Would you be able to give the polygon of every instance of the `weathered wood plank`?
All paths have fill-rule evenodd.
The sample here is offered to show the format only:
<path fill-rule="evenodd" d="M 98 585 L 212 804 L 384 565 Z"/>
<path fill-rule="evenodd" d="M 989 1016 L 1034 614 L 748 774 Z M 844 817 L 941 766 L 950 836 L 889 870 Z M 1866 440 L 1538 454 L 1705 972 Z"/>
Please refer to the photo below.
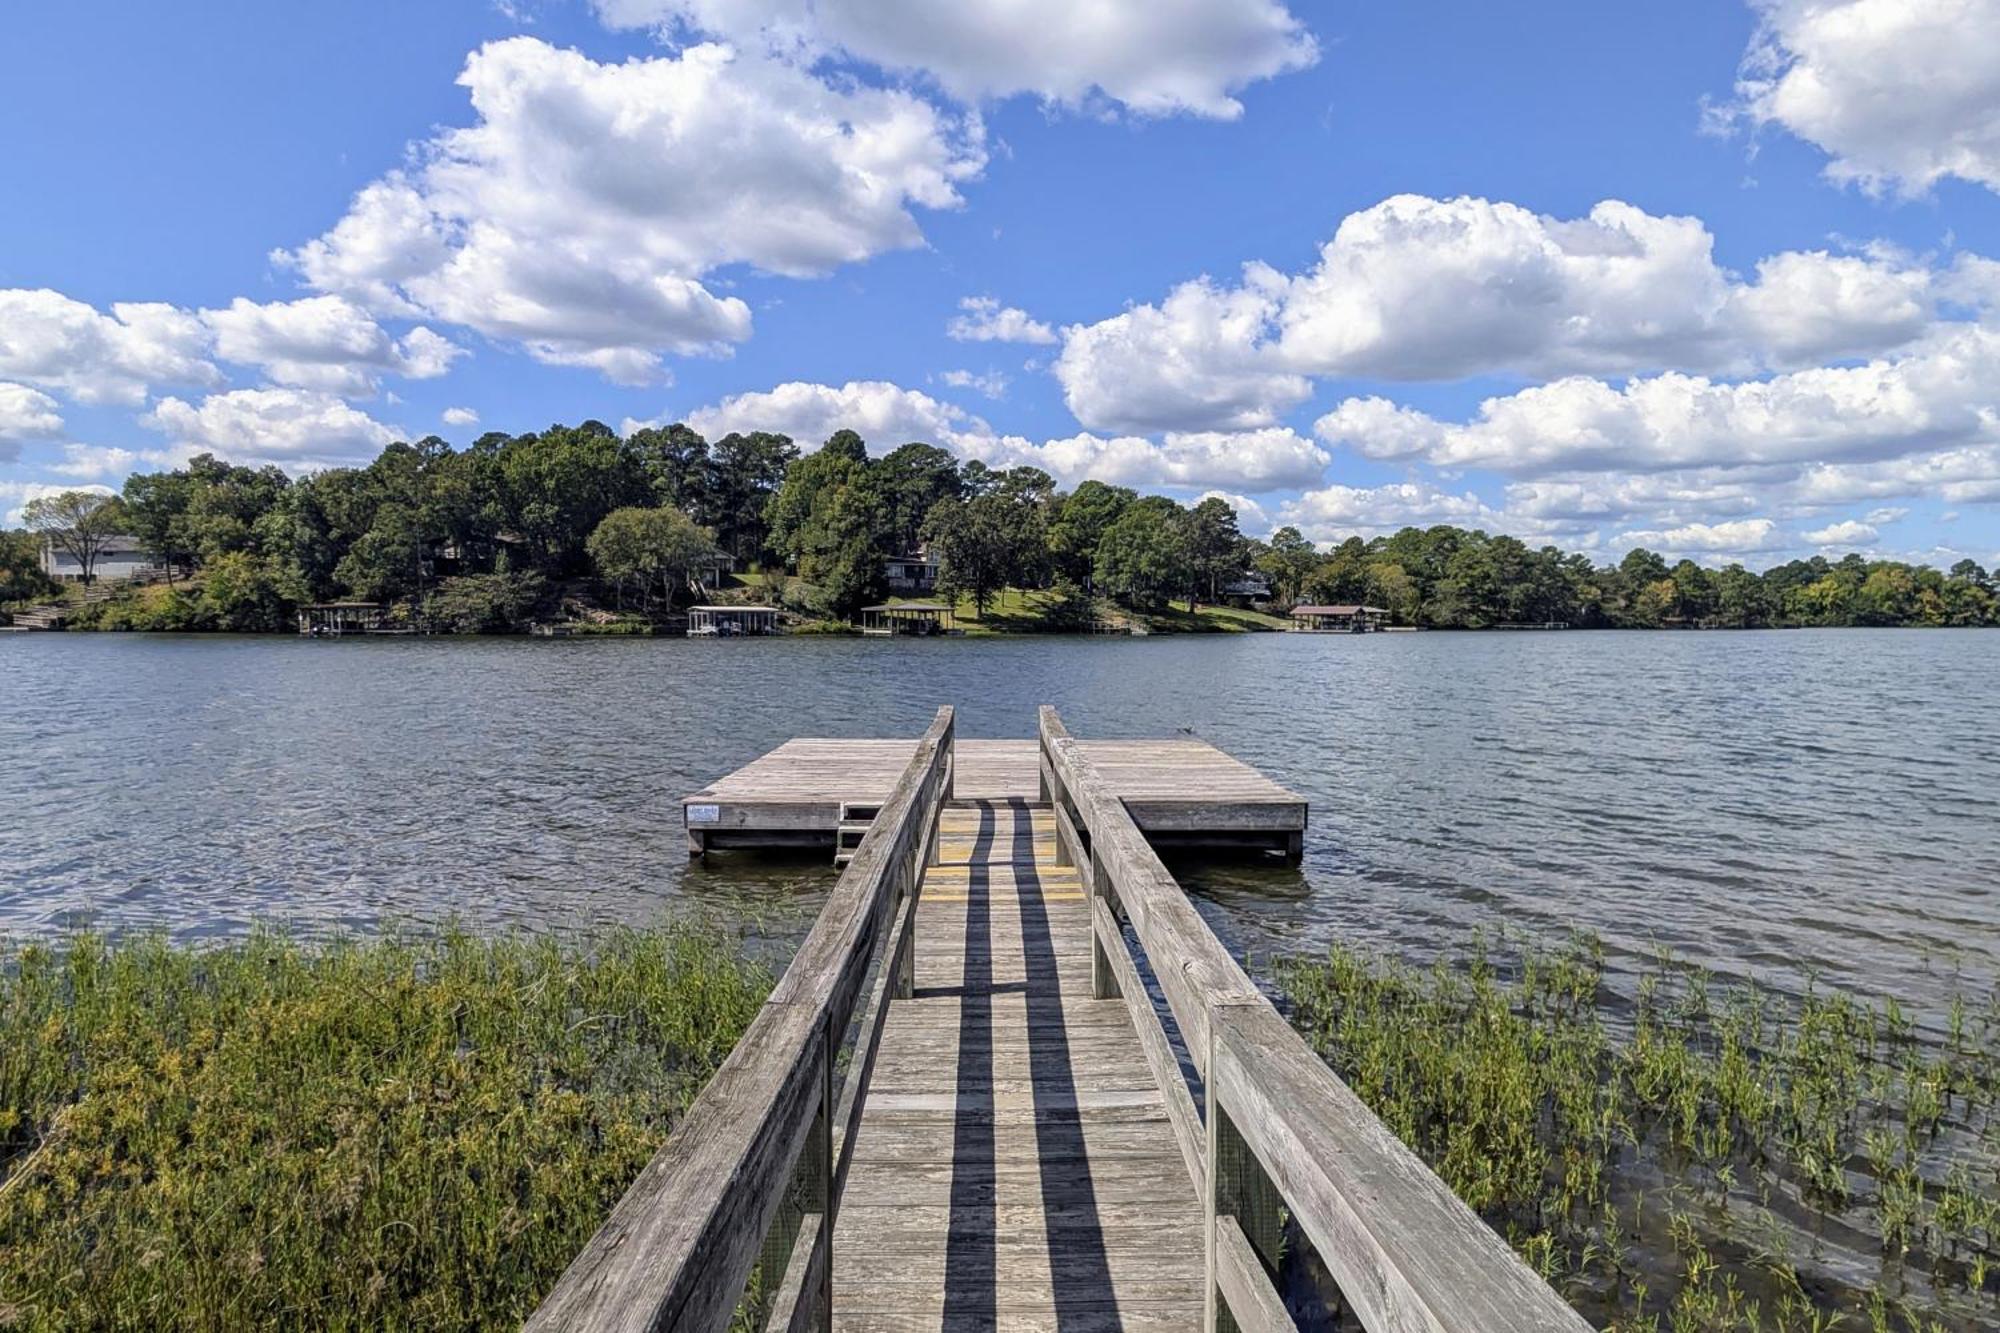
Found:
<path fill-rule="evenodd" d="M 1240 1333 L 1297 1333 L 1296 1326 L 1236 1218 L 1227 1214 L 1216 1217 L 1213 1257 L 1216 1284 Z"/>
<path fill-rule="evenodd" d="M 1206 1195 L 1207 1186 L 1205 1131 L 1177 1058 L 1157 1018 L 1150 993 L 1142 984 L 1122 933 L 1106 905 L 1098 902 L 1095 930 L 1115 974 L 1149 1071 L 1162 1095 L 1175 1140 L 1197 1195 Z"/>
<path fill-rule="evenodd" d="M 943 816 L 940 863 L 928 872 L 919 896 L 919 990 L 895 1004 L 881 1044 L 836 1239 L 836 1321 L 846 1328 L 864 1311 L 893 1316 L 885 1327 L 1115 1327 L 1126 1310 L 1163 1312 L 1132 1326 L 1193 1329 L 1200 1316 L 1200 1203 L 1181 1166 L 1158 1085 L 1122 1003 L 1087 1000 L 1091 926 L 1078 872 L 1055 867 L 1050 813 L 1016 806 L 968 808 L 962 802 Z M 943 992 L 925 986 L 946 976 L 954 985 Z"/>
<path fill-rule="evenodd" d="M 1506 1333 L 1518 1330 L 1586 1330 L 1589 1325 L 1359 1101 L 1271 1007 L 1246 1005 L 1230 1009 L 1215 1026 L 1216 1051 L 1210 1084 L 1235 1127 L 1280 1192 L 1365 1328 L 1374 1333 Z"/>
<path fill-rule="evenodd" d="M 830 1322 L 830 1237 L 823 1214 L 809 1212 L 802 1219 L 783 1278 L 772 1302 L 765 1333 L 804 1333 L 808 1330 L 827 1327 Z"/>
<path fill-rule="evenodd" d="M 691 835 L 708 831 L 720 836 L 700 839 L 704 844 L 753 845 L 758 832 L 832 835 L 843 803 L 883 804 L 915 750 L 909 740 L 803 738 L 792 740 L 683 799 L 683 808 L 700 807 L 701 820 L 684 813 Z M 1088 741 L 1080 743 L 1147 833 L 1176 836 L 1206 834 L 1225 839 L 1244 834 L 1282 835 L 1305 828 L 1306 802 L 1248 766 L 1198 738 L 1152 741 Z M 953 783 L 957 799 L 1018 802 L 1037 800 L 1042 759 L 1035 741 L 967 740 L 954 746 Z"/>
<path fill-rule="evenodd" d="M 1184 1302 L 1140 1303 L 1104 1297 L 1093 1300 L 1067 1299 L 1059 1310 L 1054 1304 L 1035 1306 L 1011 1304 L 978 1315 L 944 1309 L 941 1300 L 924 1307 L 902 1306 L 892 1309 L 858 1309 L 835 1313 L 835 1329 L 842 1333 L 1199 1333 L 1199 1317 L 1190 1319 Z"/>

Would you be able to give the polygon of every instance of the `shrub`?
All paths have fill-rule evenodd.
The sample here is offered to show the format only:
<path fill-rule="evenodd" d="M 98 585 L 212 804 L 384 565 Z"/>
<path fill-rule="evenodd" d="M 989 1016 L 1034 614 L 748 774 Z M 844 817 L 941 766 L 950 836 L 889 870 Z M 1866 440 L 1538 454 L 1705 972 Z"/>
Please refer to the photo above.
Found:
<path fill-rule="evenodd" d="M 531 571 L 523 572 L 465 575 L 444 580 L 425 602 L 425 616 L 436 629 L 449 632 L 490 634 L 516 632 L 523 629 L 549 599 L 549 586 L 544 576 Z"/>

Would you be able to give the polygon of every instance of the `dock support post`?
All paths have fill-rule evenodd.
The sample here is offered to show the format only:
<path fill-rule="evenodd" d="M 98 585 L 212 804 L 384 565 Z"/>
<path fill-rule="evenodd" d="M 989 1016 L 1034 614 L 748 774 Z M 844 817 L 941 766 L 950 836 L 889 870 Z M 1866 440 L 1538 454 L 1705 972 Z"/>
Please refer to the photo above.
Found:
<path fill-rule="evenodd" d="M 814 1169 L 807 1174 L 807 1209 L 819 1213 L 820 1223 L 814 1246 L 819 1251 L 811 1268 L 816 1288 L 801 1299 L 811 1301 L 816 1315 L 809 1326 L 824 1333 L 830 1333 L 833 1326 L 833 1293 L 832 1244 L 835 1219 L 833 1203 L 833 1180 L 837 1164 L 834 1154 L 834 1125 L 837 1103 L 835 1073 L 836 1057 L 841 1036 L 829 1023 L 823 1033 L 821 1107 L 808 1149 L 814 1161 Z"/>
<path fill-rule="evenodd" d="M 1302 862 L 1304 843 L 1304 830 L 1295 830 L 1285 834 L 1285 857 L 1287 865 L 1296 866 Z"/>
<path fill-rule="evenodd" d="M 689 827 L 686 831 L 688 855 L 690 859 L 701 858 L 705 856 L 706 848 L 706 831 Z"/>
<path fill-rule="evenodd" d="M 1095 909 L 1097 903 L 1102 900 L 1107 910 L 1104 919 L 1114 922 L 1119 918 L 1110 877 L 1097 850 L 1093 848 L 1088 859 L 1088 864 L 1080 869 L 1090 877 L 1092 957 L 1092 998 L 1097 999 L 1113 999 L 1121 997 L 1118 981 L 1107 952 L 1107 942 L 1100 936 L 1097 923 L 1100 919 Z"/>
<path fill-rule="evenodd" d="M 1270 1273 L 1276 1272 L 1281 1251 L 1283 1199 L 1220 1102 L 1217 1090 L 1221 1081 L 1218 1061 L 1227 1059 L 1221 1033 L 1246 1007 L 1238 1002 L 1210 1006 L 1209 1060 L 1203 1089 L 1207 1172 L 1204 1250 L 1206 1258 L 1204 1333 L 1236 1333 L 1240 1326 L 1221 1294 L 1217 1262 L 1218 1225 L 1230 1218 Z"/>

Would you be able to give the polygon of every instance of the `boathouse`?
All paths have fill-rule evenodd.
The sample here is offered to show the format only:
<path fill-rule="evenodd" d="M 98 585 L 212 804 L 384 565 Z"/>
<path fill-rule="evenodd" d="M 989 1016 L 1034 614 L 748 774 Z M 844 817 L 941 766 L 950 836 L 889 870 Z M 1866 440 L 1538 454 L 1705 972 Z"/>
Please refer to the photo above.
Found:
<path fill-rule="evenodd" d="M 769 607 L 747 606 L 704 605 L 691 607 L 688 612 L 687 637 L 770 635 L 778 633 L 777 609 Z"/>
<path fill-rule="evenodd" d="M 1385 626 L 1389 613 L 1386 609 L 1370 606 L 1369 605 L 1303 605 L 1294 607 L 1290 613 L 1295 631 L 1316 633 L 1360 633 L 1377 631 Z"/>
<path fill-rule="evenodd" d="M 298 612 L 299 634 L 312 637 L 336 637 L 349 634 L 373 634 L 389 632 L 388 613 L 385 604 L 363 601 L 340 601 L 303 605 Z"/>
<path fill-rule="evenodd" d="M 930 636 L 948 632 L 952 627 L 952 609 L 942 603 L 904 602 L 865 607 L 862 612 L 862 629 L 864 634 L 876 636 Z"/>

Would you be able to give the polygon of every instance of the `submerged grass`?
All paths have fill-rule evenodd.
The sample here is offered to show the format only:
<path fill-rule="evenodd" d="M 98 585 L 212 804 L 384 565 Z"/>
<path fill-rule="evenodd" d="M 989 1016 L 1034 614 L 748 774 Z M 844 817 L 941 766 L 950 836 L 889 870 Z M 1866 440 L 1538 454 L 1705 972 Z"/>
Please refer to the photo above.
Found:
<path fill-rule="evenodd" d="M 1373 962 L 1345 949 L 1278 965 L 1295 1024 L 1381 1118 L 1596 1324 L 1616 1330 L 1949 1330 L 2000 1327 L 2000 991 L 1975 1004 L 1959 998 L 1928 1035 L 1892 1000 L 1872 1005 L 1815 990 L 1787 1000 L 1662 960 L 1640 979 L 1635 1003 L 1611 995 L 1594 942 L 1552 952 L 1526 951 L 1501 968 L 1481 949 L 1455 965 L 1422 970 Z"/>
<path fill-rule="evenodd" d="M 756 1012 L 772 980 L 723 934 L 677 925 L 573 940 L 443 934 L 307 945 L 274 933 L 198 950 L 149 939 L 112 946 L 94 935 L 0 951 L 0 1328 L 497 1327 L 517 1324 L 573 1257 Z"/>

